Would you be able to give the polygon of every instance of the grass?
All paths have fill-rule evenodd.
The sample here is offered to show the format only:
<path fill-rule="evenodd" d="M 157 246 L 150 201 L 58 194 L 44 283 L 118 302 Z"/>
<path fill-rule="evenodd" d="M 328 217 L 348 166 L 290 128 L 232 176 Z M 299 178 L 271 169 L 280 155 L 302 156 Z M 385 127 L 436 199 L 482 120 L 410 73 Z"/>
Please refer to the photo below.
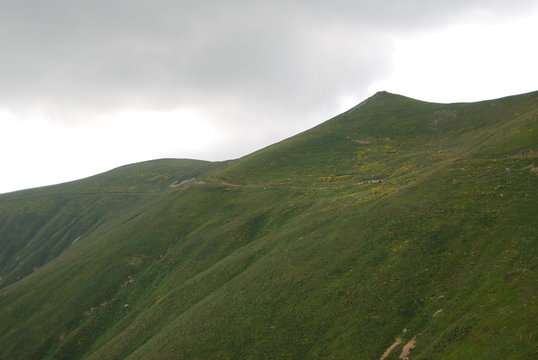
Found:
<path fill-rule="evenodd" d="M 528 359 L 536 356 L 538 302 L 536 241 L 538 93 L 470 104 L 433 104 L 380 92 L 365 103 L 313 129 L 238 160 L 222 163 L 168 160 L 135 164 L 77 182 L 0 196 L 0 272 L 3 282 L 0 292 L 0 359 L 317 359 L 379 358 L 398 336 L 404 341 L 388 358 L 396 359 L 405 343 L 416 336 L 417 346 L 411 351 L 411 359 L 503 358 Z M 363 180 L 385 179 L 380 183 L 356 185 Z M 197 179 L 173 188 L 168 186 L 193 178 Z"/>

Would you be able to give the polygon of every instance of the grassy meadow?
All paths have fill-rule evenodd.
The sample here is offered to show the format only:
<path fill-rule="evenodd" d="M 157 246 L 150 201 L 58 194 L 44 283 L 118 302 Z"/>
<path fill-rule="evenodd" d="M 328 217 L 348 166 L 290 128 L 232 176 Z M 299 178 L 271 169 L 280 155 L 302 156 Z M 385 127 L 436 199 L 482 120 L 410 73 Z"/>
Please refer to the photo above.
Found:
<path fill-rule="evenodd" d="M 538 190 L 538 92 L 474 103 L 444 104 L 427 103 L 382 91 L 348 111 L 316 127 L 239 159 L 215 163 L 191 160 L 169 159 L 133 164 L 75 182 L 0 195 L 0 359 L 401 359 L 532 359 L 538 357 Z"/>

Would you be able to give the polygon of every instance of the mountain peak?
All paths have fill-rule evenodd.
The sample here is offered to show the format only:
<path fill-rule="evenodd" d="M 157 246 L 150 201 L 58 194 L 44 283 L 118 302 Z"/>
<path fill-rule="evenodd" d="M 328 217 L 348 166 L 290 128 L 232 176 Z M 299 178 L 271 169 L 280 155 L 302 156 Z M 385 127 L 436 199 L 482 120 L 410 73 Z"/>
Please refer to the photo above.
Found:
<path fill-rule="evenodd" d="M 377 96 L 389 94 L 392 94 L 384 90 L 380 90 L 382 91 L 375 92 L 377 93 L 372 96 Z"/>
<path fill-rule="evenodd" d="M 369 103 L 374 100 L 387 98 L 389 96 L 394 96 L 397 94 L 393 94 L 384 90 L 377 92 L 373 95 L 364 100 L 349 110 L 355 110 Z"/>
<path fill-rule="evenodd" d="M 365 101 L 362 109 L 345 113 L 300 134 L 237 160 L 219 163 L 165 159 L 126 166 L 79 181 L 0 196 L 0 346 L 3 359 L 108 359 L 131 358 L 155 359 L 354 358 L 387 358 L 412 350 L 412 358 L 476 358 L 483 353 L 518 360 L 533 359 L 537 325 L 529 319 L 536 319 L 536 235 L 537 173 L 536 162 L 538 99 L 533 95 L 516 96 L 490 102 L 438 104 L 380 91 Z"/>

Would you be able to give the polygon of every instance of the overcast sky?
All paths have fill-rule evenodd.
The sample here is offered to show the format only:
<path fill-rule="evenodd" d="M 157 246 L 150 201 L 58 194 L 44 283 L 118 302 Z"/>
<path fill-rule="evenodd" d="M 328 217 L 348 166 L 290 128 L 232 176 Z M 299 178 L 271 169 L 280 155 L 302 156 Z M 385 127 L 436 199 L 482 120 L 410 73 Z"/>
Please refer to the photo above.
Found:
<path fill-rule="evenodd" d="M 0 0 L 0 193 L 77 179 L 133 162 L 166 157 L 218 160 L 236 158 L 316 125 L 356 104 L 381 89 L 425 100 L 441 102 L 473 101 L 538 90 L 538 0 L 304 0 L 249 0 L 207 1 L 165 0 Z"/>

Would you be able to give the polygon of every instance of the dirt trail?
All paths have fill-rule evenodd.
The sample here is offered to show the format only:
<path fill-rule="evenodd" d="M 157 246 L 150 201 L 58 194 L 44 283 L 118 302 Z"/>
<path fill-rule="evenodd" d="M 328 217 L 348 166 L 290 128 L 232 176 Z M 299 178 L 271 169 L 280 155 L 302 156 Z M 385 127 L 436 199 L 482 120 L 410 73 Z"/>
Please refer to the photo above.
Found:
<path fill-rule="evenodd" d="M 416 335 L 404 345 L 398 358 L 398 359 L 403 360 L 409 360 L 410 351 L 416 347 Z M 402 337 L 396 337 L 394 342 L 387 348 L 379 360 L 384 360 L 390 356 L 390 355 L 403 341 Z M 406 327 L 402 332 L 404 335 L 409 331 Z"/>
<path fill-rule="evenodd" d="M 409 357 L 408 357 L 410 354 L 412 349 L 416 347 L 416 336 L 414 336 L 410 341 L 403 346 L 402 351 L 399 357 L 399 359 L 404 360 L 409 360 Z"/>
<path fill-rule="evenodd" d="M 284 183 L 265 183 L 255 184 L 251 183 L 243 184 L 232 183 L 224 181 L 219 181 L 213 180 L 205 181 L 199 180 L 194 182 L 194 184 L 199 185 L 213 185 L 226 187 L 245 188 L 261 188 L 266 189 L 280 187 L 285 187 L 289 188 L 298 189 L 313 188 L 310 186 L 300 186 Z"/>
<path fill-rule="evenodd" d="M 383 354 L 380 359 L 381 360 L 383 360 L 387 358 L 395 348 L 401 344 L 402 340 L 402 339 L 398 337 L 395 341 Z"/>
<path fill-rule="evenodd" d="M 188 183 L 193 181 L 197 179 L 194 178 L 190 178 L 182 181 L 178 183 L 179 182 L 175 181 L 171 184 L 168 186 L 171 188 L 175 188 Z"/>
<path fill-rule="evenodd" d="M 4 201 L 14 201 L 29 200 L 49 198 L 69 198 L 93 196 L 113 196 L 158 195 L 167 193 L 180 187 L 192 185 L 208 185 L 238 188 L 261 188 L 265 189 L 284 188 L 301 190 L 308 189 L 314 189 L 318 190 L 329 189 L 345 186 L 350 186 L 353 184 L 326 184 L 304 185 L 300 185 L 289 183 L 264 183 L 256 184 L 252 183 L 244 184 L 240 184 L 208 179 L 200 180 L 196 178 L 191 178 L 178 183 L 174 182 L 168 185 L 166 189 L 149 191 L 116 191 L 94 192 L 66 193 L 53 194 L 29 196 L 15 197 L 9 197 L 1 200 Z M 384 179 L 378 180 L 369 180 L 363 183 L 374 183 L 384 181 Z"/>

